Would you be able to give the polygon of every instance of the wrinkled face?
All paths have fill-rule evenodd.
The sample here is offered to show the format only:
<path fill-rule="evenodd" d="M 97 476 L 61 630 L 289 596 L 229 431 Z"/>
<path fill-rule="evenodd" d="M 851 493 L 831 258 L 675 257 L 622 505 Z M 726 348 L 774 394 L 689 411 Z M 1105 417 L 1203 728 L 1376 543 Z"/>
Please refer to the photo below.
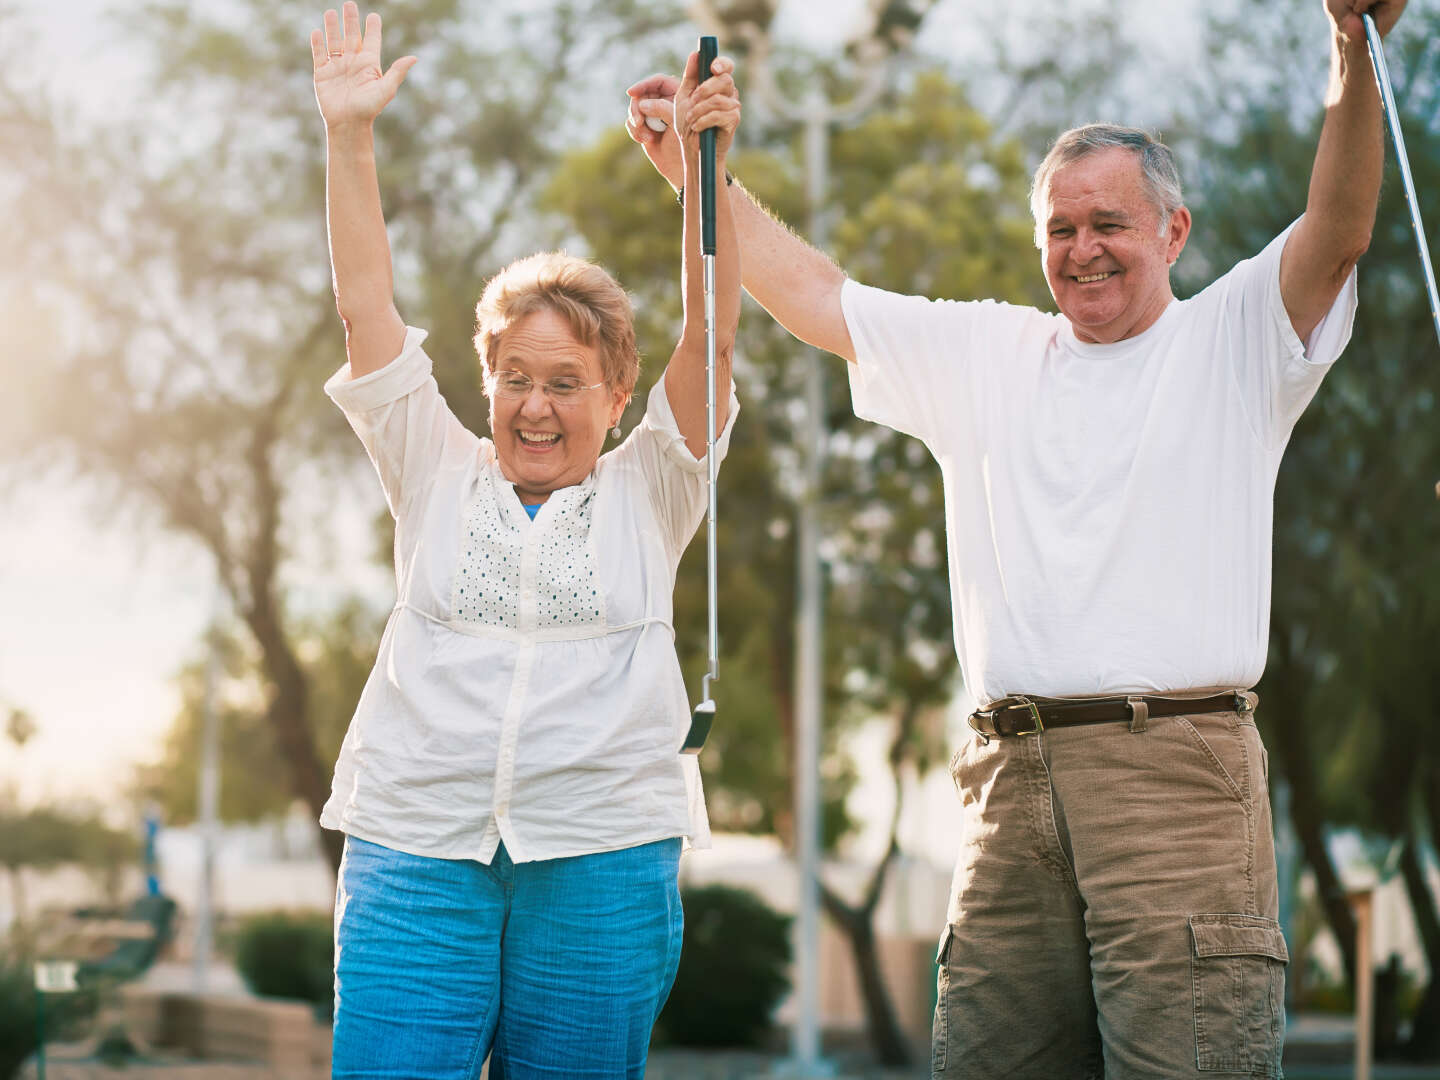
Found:
<path fill-rule="evenodd" d="M 527 396 L 512 399 L 495 392 L 491 398 L 491 429 L 501 469 L 524 503 L 543 503 L 554 490 L 580 483 L 595 466 L 608 429 L 617 422 L 627 400 L 622 391 L 606 386 L 597 349 L 577 340 L 565 318 L 551 310 L 540 310 L 518 320 L 501 336 L 495 360 L 495 371 L 522 371 L 535 381 Z M 545 381 L 562 376 L 578 377 L 585 386 L 601 383 L 597 388 L 582 391 L 572 399 L 560 404 L 543 391 Z"/>
<path fill-rule="evenodd" d="M 1081 341 L 1110 343 L 1139 334 L 1155 323 L 1173 297 L 1168 270 L 1183 249 L 1190 227 L 1190 214 L 1183 207 L 1173 212 L 1162 234 L 1159 212 L 1147 196 L 1137 154 L 1122 147 L 1095 152 L 1056 171 L 1050 179 L 1045 206 L 1043 265 L 1053 297 Z"/>

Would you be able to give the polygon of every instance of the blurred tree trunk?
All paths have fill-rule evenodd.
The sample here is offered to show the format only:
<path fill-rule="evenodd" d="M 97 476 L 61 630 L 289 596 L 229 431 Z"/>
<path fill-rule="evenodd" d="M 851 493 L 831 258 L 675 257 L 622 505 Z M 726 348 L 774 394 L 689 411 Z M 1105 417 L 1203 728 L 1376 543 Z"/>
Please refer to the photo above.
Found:
<path fill-rule="evenodd" d="M 1347 985 L 1354 986 L 1356 921 L 1326 844 L 1326 809 L 1318 792 L 1306 705 L 1305 670 L 1298 665 L 1283 631 L 1272 635 L 1272 646 L 1266 672 L 1260 712 L 1275 737 L 1270 741 L 1291 789 L 1291 818 L 1307 864 L 1315 875 L 1318 895 L 1325 917 L 1340 950 Z"/>
<path fill-rule="evenodd" d="M 18 942 L 27 931 L 28 921 L 28 901 L 23 878 L 24 868 L 19 865 L 7 865 L 6 869 L 9 880 L 13 916 L 10 931 L 12 939 Z"/>
<path fill-rule="evenodd" d="M 1402 843 L 1399 866 L 1430 973 L 1428 982 L 1412 1019 L 1411 1036 L 1403 1048 L 1404 1055 L 1419 1060 L 1431 1060 L 1440 1055 L 1440 916 L 1437 911 L 1435 898 L 1427 881 L 1419 840 L 1412 825 Z"/>
<path fill-rule="evenodd" d="M 0 361 L 21 390 L 0 403 L 0 460 L 53 483 L 65 471 L 94 493 L 100 516 L 133 513 L 141 529 L 196 539 L 211 556 L 237 622 L 230 675 L 245 688 L 221 703 L 226 722 L 225 809 L 253 817 L 281 812 L 298 799 L 317 818 L 329 794 L 330 766 L 375 650 L 369 621 L 353 617 L 354 593 L 306 625 L 287 576 L 296 537 L 333 539 L 334 518 L 323 501 L 339 470 L 360 470 L 365 455 L 319 386 L 344 356 L 326 263 L 323 126 L 316 112 L 303 30 L 271 0 L 242 0 L 218 18 L 183 0 L 156 0 L 116 32 L 165 49 L 133 117 L 117 113 L 86 127 L 54 100 L 66 87 L 21 85 L 22 65 L 0 72 L 0 187 L 27 211 L 7 220 L 7 262 L 0 266 Z M 436 376 L 455 415 L 477 428 L 485 410 L 471 343 L 474 301 L 487 277 L 544 232 L 535 202 L 561 154 L 594 117 L 566 91 L 572 69 L 637 63 L 683 15 L 665 1 L 558 0 L 547 5 L 495 0 L 481 13 L 457 0 L 433 0 L 387 19 L 386 44 L 397 55 L 424 42 L 426 62 L 377 124 L 377 162 L 395 249 L 397 302 L 415 324 L 428 326 Z M 162 761 L 142 782 L 171 796 L 194 787 L 193 720 L 188 697 Z M 338 867 L 344 837 L 324 830 L 319 839 L 331 867 Z M 253 744 L 231 757 L 237 729 Z M 168 806 L 194 806 L 188 793 Z"/>
<path fill-rule="evenodd" d="M 911 1047 L 897 1017 L 881 965 L 874 924 L 875 914 L 892 866 L 899 852 L 898 831 L 903 795 L 901 770 L 915 737 L 916 721 L 924 704 L 912 699 L 901 708 L 887 758 L 895 786 L 895 801 L 885 853 L 872 871 L 860 901 L 850 905 L 821 880 L 820 893 L 824 909 L 847 939 L 856 968 L 856 977 L 864 1012 L 868 1038 L 880 1065 L 904 1068 L 912 1063 Z"/>

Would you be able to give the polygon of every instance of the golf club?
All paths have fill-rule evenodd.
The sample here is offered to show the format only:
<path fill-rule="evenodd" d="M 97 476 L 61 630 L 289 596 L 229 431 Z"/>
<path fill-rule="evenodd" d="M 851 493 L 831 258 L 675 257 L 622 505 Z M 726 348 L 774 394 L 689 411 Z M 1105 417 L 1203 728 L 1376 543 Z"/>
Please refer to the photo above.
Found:
<path fill-rule="evenodd" d="M 710 684 L 718 678 L 717 565 L 716 528 L 716 396 L 715 383 L 716 337 L 715 311 L 716 193 L 716 132 L 713 127 L 701 132 L 700 212 L 702 223 L 702 252 L 706 358 L 707 491 L 708 669 L 702 680 L 701 700 L 694 710 L 689 731 L 681 749 L 682 753 L 698 754 L 710 731 L 715 715 L 715 704 L 710 695 Z M 718 54 L 717 38 L 706 35 L 699 39 L 698 83 L 711 76 L 711 66 Z"/>
<path fill-rule="evenodd" d="M 1384 114 L 1392 135 L 1425 278 L 1431 312 L 1436 327 L 1437 341 L 1440 341 L 1440 298 L 1437 294 L 1437 287 L 1400 122 L 1379 32 L 1371 16 L 1365 12 L 1362 17 L 1373 65 L 1380 91 Z"/>

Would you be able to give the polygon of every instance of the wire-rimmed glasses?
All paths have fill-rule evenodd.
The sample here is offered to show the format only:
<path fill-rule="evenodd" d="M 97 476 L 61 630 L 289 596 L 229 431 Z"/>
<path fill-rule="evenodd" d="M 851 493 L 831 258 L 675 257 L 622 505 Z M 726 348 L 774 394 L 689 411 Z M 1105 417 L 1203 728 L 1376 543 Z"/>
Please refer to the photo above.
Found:
<path fill-rule="evenodd" d="M 556 376 L 539 383 L 544 394 L 556 405 L 568 405 L 577 404 L 582 392 L 605 386 L 603 380 L 594 384 L 584 384 L 580 378 L 575 376 Z M 522 371 L 505 370 L 494 373 L 493 390 L 496 396 L 517 399 L 528 397 L 537 383 L 532 377 Z"/>

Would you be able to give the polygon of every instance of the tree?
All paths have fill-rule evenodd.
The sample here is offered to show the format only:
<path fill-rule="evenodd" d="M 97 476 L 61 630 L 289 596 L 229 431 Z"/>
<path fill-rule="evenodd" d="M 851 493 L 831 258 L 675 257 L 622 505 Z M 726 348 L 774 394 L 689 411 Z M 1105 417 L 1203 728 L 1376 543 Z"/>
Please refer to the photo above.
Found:
<path fill-rule="evenodd" d="M 329 764 L 317 749 L 314 689 L 298 651 L 287 569 L 298 536 L 327 533 L 325 497 L 358 462 L 352 437 L 317 388 L 343 358 L 325 263 L 321 146 L 303 30 L 282 0 L 246 0 L 219 13 L 178 0 L 155 0 L 126 24 L 166 48 L 146 114 L 79 130 L 42 88 L 0 77 L 0 187 L 27 209 L 11 218 L 10 260 L 2 272 L 9 309 L 26 317 L 3 320 L 5 374 L 26 390 L 5 404 L 3 459 L 87 479 L 103 490 L 102 514 L 127 513 L 139 532 L 162 530 L 191 538 L 212 556 L 220 583 L 253 649 L 265 723 L 290 790 L 317 815 L 329 791 Z M 381 127 L 382 188 L 396 241 L 399 302 L 413 320 L 430 326 L 437 375 L 460 416 L 481 415 L 468 327 L 481 280 L 529 241 L 530 197 L 584 117 L 561 94 L 571 69 L 592 69 L 675 19 L 670 5 L 634 0 L 489 5 L 479 14 L 457 0 L 416 0 L 387 30 L 397 53 L 423 41 L 425 62 Z M 343 837 L 324 833 L 326 853 L 337 867 Z M 20 335 L 38 323 L 54 332 Z"/>
<path fill-rule="evenodd" d="M 25 709 L 18 707 L 10 708 L 6 723 L 6 735 L 18 747 L 22 748 L 36 732 L 37 728 L 32 716 Z"/>
<path fill-rule="evenodd" d="M 220 649 L 222 680 L 215 694 L 221 761 L 219 816 L 224 821 L 258 821 L 282 815 L 297 799 L 282 767 L 284 759 L 268 721 L 264 703 L 264 674 L 254 642 L 230 632 L 211 634 Z M 292 641 L 310 692 L 309 727 L 318 759 L 328 761 L 337 756 L 355 706 L 372 666 L 384 619 L 353 597 L 333 612 L 292 620 Z M 198 657 L 178 674 L 182 703 L 158 761 L 138 769 L 133 794 L 137 803 L 156 801 L 167 821 L 180 824 L 196 820 L 208 657 Z"/>
<path fill-rule="evenodd" d="M 1434 331 L 1418 278 L 1413 239 L 1399 186 L 1387 185 L 1371 247 L 1359 268 L 1360 304 L 1353 341 L 1294 432 L 1277 484 L 1271 648 L 1259 716 L 1292 790 L 1292 817 L 1351 978 L 1354 971 L 1354 923 L 1326 845 L 1329 824 L 1351 824 L 1383 838 L 1393 847 L 1432 975 L 1414 1019 L 1410 1053 L 1433 1056 L 1440 1045 L 1440 915 L 1423 870 L 1440 836 L 1440 691 L 1430 646 L 1440 629 L 1440 507 L 1435 500 L 1435 461 L 1440 454 Z M 1244 34 L 1223 20 L 1212 27 L 1217 62 L 1252 74 L 1251 80 L 1218 80 L 1202 115 L 1231 117 L 1226 125 L 1195 124 L 1196 145 L 1187 157 L 1200 163 L 1196 220 L 1204 273 L 1254 253 L 1301 211 L 1318 132 L 1317 102 L 1324 61 L 1317 24 L 1298 18 L 1292 3 L 1260 20 L 1247 13 Z M 1427 45 L 1440 30 L 1435 14 L 1412 10 L 1387 43 L 1417 184 L 1423 192 L 1440 180 L 1434 117 L 1440 109 L 1440 64 Z M 1254 64 L 1257 56 L 1291 55 L 1311 74 L 1303 104 L 1297 106 L 1295 68 Z"/>

